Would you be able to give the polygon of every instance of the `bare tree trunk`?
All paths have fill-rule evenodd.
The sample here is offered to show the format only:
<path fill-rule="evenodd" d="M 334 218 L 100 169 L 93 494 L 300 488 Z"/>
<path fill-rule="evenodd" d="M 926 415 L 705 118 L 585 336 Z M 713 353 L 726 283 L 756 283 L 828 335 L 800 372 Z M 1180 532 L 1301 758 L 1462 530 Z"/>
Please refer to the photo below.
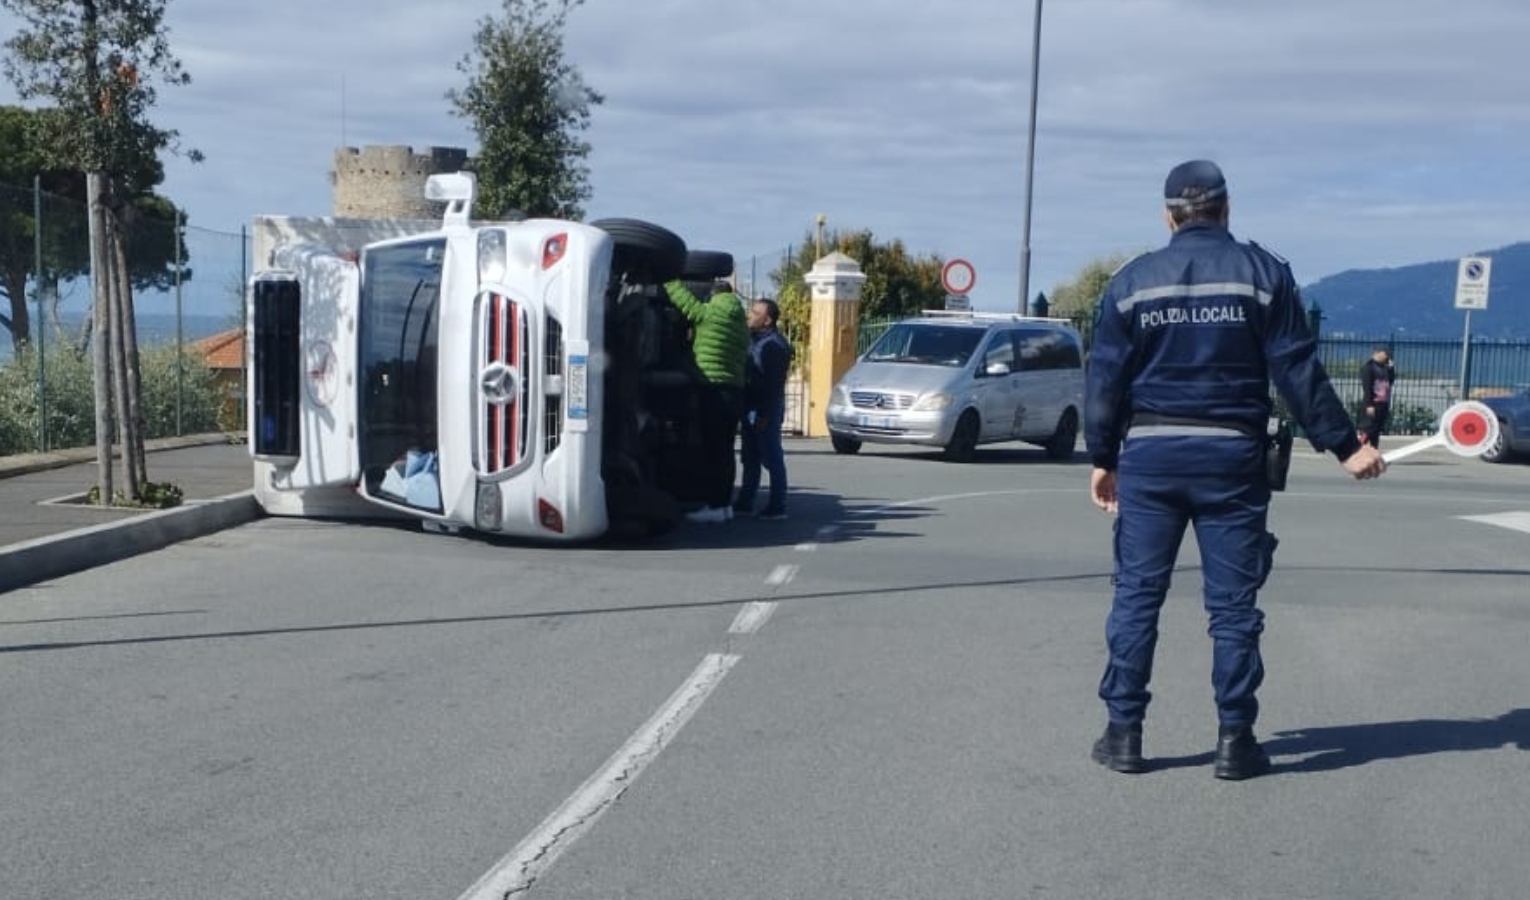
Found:
<path fill-rule="evenodd" d="M 19 354 L 30 338 L 30 319 L 26 286 L 25 272 L 18 270 L 9 274 L 5 280 L 5 291 L 10 300 L 10 312 L 7 323 L 12 337 L 12 350 Z M 35 283 L 41 284 L 40 277 Z"/>
<path fill-rule="evenodd" d="M 110 506 L 113 499 L 112 447 L 113 429 L 110 344 L 111 298 L 108 255 L 106 249 L 105 209 L 103 195 L 105 178 L 102 172 L 91 172 L 86 175 L 93 300 L 93 375 L 98 501 L 99 505 Z"/>
<path fill-rule="evenodd" d="M 132 421 L 129 411 L 129 392 L 127 380 L 127 360 L 125 346 L 126 320 L 123 298 L 119 289 L 117 258 L 114 252 L 115 238 L 109 236 L 107 249 L 109 261 L 108 274 L 111 297 L 111 367 L 113 392 L 114 396 L 123 491 L 126 500 L 133 503 L 141 498 L 132 457 L 133 436 Z M 108 210 L 107 217 L 109 235 L 115 230 L 112 223 L 112 215 Z"/>
<path fill-rule="evenodd" d="M 137 341 L 135 308 L 127 257 L 127 229 L 131 224 L 120 217 L 114 217 L 111 246 L 115 260 L 114 272 L 121 313 L 121 345 L 123 357 L 125 409 L 121 420 L 125 423 L 123 445 L 124 469 L 130 471 L 130 496 L 135 500 L 142 500 L 148 480 L 147 476 L 140 360 Z"/>

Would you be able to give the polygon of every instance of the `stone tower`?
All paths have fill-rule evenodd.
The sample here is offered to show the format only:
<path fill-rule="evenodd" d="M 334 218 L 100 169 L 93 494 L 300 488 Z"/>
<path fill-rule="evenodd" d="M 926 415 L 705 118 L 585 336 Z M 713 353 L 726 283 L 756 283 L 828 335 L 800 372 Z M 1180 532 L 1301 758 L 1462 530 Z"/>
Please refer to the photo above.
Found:
<path fill-rule="evenodd" d="M 460 171 L 468 162 L 467 150 L 459 148 L 428 147 L 417 154 L 411 146 L 388 145 L 384 146 L 346 147 L 335 150 L 333 180 L 334 187 L 333 212 L 336 217 L 383 219 L 438 219 L 444 210 L 442 204 L 425 200 L 424 185 L 430 175 Z"/>

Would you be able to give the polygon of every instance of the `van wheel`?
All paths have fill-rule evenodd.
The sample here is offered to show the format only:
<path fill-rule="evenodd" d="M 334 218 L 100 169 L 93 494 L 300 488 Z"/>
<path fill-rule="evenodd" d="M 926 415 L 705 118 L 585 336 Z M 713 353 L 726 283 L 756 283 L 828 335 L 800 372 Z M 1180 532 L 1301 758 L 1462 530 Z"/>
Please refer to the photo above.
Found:
<path fill-rule="evenodd" d="M 1068 408 L 1063 414 L 1052 437 L 1045 446 L 1046 455 L 1051 459 L 1058 460 L 1070 459 L 1074 452 L 1078 434 L 1078 421 L 1077 412 L 1072 408 Z"/>
<path fill-rule="evenodd" d="M 831 435 L 831 443 L 833 448 L 836 453 L 846 455 L 855 455 L 861 448 L 862 442 L 858 439 L 835 435 Z"/>
<path fill-rule="evenodd" d="M 613 257 L 613 273 L 626 276 L 630 283 L 660 284 L 679 278 L 685 269 L 688 251 L 682 238 L 661 226 L 638 219 L 612 218 L 593 221 L 589 224 L 606 232 L 612 237 L 616 245 Z"/>
<path fill-rule="evenodd" d="M 980 421 L 977 413 L 973 410 L 967 410 L 962 414 L 955 427 L 952 436 L 944 449 L 944 457 L 947 461 L 963 463 L 972 461 L 980 430 Z"/>

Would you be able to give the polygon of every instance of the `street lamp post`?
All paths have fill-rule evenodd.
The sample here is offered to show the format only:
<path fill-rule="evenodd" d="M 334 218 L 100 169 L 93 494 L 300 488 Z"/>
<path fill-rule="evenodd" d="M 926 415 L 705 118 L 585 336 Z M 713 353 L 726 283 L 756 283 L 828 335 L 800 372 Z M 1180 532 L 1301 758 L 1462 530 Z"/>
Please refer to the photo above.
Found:
<path fill-rule="evenodd" d="M 1026 170 L 1026 186 L 1018 312 L 1022 315 L 1026 313 L 1029 292 L 1031 223 L 1032 200 L 1038 93 L 1040 37 L 1041 33 L 1042 0 L 1035 0 L 1030 104 Z"/>

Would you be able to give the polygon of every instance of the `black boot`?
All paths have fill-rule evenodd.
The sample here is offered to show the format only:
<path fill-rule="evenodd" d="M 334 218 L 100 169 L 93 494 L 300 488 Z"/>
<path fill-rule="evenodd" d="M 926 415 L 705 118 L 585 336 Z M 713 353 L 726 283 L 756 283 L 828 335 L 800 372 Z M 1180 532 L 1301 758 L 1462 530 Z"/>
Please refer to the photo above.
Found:
<path fill-rule="evenodd" d="M 1141 724 L 1125 724 L 1109 723 L 1103 735 L 1093 745 L 1091 756 L 1093 760 L 1118 773 L 1140 773 L 1146 771 L 1146 764 L 1141 754 L 1142 734 Z"/>
<path fill-rule="evenodd" d="M 1214 773 L 1216 778 L 1226 780 L 1243 780 L 1267 773 L 1272 768 L 1271 760 L 1254 735 L 1252 728 L 1248 726 L 1223 726 L 1219 731 L 1219 737 L 1215 756 Z"/>

